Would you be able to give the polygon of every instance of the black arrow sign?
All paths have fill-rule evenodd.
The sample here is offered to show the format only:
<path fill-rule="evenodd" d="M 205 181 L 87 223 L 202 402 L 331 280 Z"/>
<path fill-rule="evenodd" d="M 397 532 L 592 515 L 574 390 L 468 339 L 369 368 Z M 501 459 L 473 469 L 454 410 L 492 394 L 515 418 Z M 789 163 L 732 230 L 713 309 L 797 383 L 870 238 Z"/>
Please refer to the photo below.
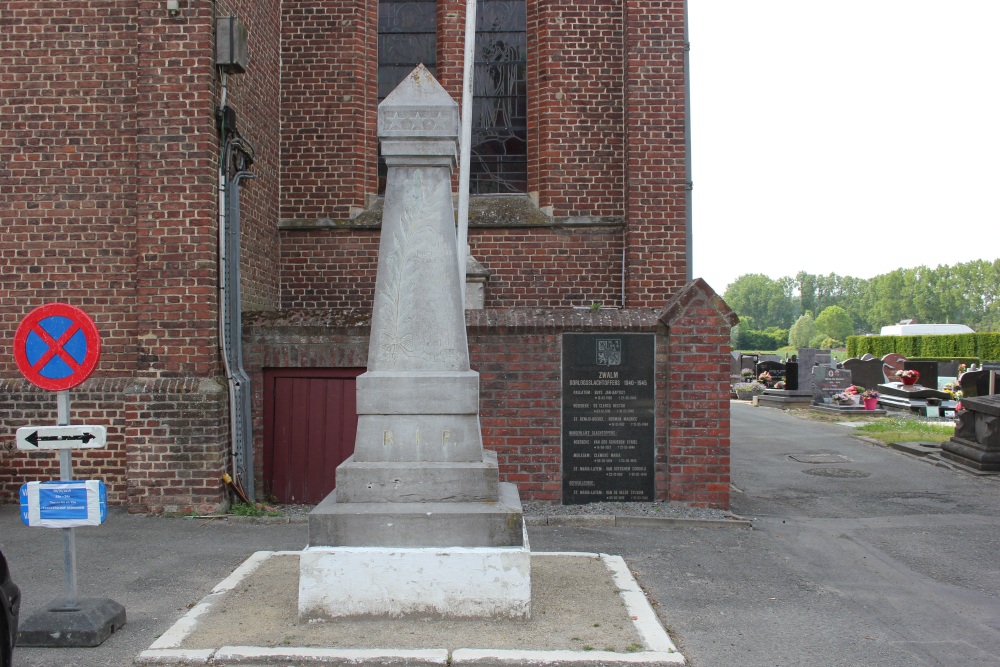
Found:
<path fill-rule="evenodd" d="M 25 440 L 33 446 L 37 448 L 39 442 L 65 441 L 74 442 L 79 442 L 82 444 L 86 444 L 91 440 L 97 437 L 93 433 L 87 432 L 76 435 L 46 436 L 39 436 L 37 430 L 26 437 Z"/>

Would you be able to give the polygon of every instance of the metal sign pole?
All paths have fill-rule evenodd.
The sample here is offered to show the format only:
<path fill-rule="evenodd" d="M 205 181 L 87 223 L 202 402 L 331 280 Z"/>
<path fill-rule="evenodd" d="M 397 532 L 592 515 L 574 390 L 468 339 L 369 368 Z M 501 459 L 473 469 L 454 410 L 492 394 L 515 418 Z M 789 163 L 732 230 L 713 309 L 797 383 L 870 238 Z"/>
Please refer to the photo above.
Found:
<path fill-rule="evenodd" d="M 65 608 L 69 610 L 78 608 L 78 594 L 76 564 L 75 529 L 71 527 L 62 529 L 63 536 L 65 580 L 66 595 Z M 70 426 L 70 401 L 69 390 L 57 391 L 57 426 Z M 69 481 L 73 480 L 72 463 L 72 449 L 67 448 L 59 450 L 60 464 L 60 481 Z"/>

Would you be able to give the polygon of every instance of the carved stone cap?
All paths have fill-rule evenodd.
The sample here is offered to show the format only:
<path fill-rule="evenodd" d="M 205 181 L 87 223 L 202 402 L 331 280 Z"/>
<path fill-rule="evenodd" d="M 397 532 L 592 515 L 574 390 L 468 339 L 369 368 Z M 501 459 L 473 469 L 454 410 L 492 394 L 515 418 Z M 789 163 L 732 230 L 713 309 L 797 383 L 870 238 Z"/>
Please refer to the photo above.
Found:
<path fill-rule="evenodd" d="M 378 107 L 378 135 L 380 139 L 387 140 L 436 138 L 457 140 L 460 125 L 458 105 L 422 64 L 416 67 L 384 100 Z"/>

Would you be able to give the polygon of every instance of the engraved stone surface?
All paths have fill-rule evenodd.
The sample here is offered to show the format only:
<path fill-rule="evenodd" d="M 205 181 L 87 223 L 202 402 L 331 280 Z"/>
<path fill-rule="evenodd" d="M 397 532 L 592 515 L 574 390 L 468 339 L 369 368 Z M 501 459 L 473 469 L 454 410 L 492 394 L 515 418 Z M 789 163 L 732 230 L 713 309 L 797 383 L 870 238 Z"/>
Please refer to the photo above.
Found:
<path fill-rule="evenodd" d="M 655 369 L 655 335 L 642 333 L 567 333 L 562 336 L 563 351 L 562 386 L 563 498 L 566 505 L 608 501 L 654 501 Z"/>

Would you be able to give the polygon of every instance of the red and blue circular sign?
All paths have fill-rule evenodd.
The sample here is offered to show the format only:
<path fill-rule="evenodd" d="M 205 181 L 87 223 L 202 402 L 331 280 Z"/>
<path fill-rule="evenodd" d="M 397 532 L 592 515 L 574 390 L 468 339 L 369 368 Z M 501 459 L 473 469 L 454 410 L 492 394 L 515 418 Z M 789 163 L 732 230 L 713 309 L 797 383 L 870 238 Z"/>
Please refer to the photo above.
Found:
<path fill-rule="evenodd" d="M 91 318 L 78 308 L 62 303 L 52 303 L 37 308 L 27 315 L 16 331 L 14 341 L 14 356 L 18 367 L 27 380 L 39 387 L 53 391 L 62 391 L 79 385 L 90 376 L 99 361 L 101 349 L 99 333 Z"/>

